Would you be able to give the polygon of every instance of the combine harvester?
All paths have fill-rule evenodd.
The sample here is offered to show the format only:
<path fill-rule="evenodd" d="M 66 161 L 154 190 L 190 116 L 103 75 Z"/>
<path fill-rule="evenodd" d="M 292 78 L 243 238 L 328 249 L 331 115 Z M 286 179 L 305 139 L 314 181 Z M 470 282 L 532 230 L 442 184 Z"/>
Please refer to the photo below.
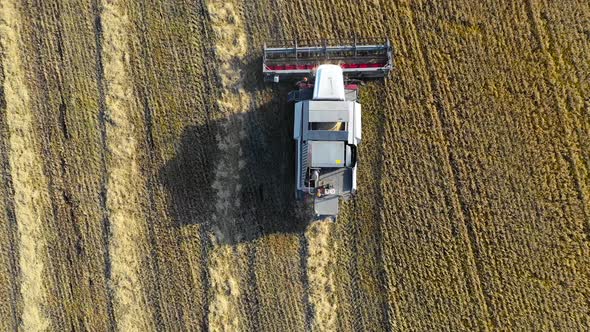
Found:
<path fill-rule="evenodd" d="M 283 81 L 292 82 L 298 80 L 296 90 L 290 92 L 288 98 L 289 102 L 294 102 L 294 129 L 293 136 L 296 141 L 296 195 L 298 199 L 314 196 L 314 210 L 317 217 L 332 217 L 334 221 L 338 213 L 339 198 L 348 199 L 355 194 L 357 187 L 357 148 L 361 140 L 361 106 L 358 101 L 358 87 L 364 80 L 385 78 L 392 67 L 392 50 L 389 40 L 360 40 L 339 41 L 339 46 L 330 45 L 328 40 L 320 44 L 296 42 L 264 45 L 263 70 L 265 81 L 278 83 Z"/>

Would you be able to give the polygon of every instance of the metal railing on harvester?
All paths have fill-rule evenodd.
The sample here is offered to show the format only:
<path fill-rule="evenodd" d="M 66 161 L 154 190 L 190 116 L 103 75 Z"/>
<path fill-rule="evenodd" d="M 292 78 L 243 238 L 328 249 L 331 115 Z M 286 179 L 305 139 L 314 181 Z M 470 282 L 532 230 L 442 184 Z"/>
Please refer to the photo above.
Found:
<path fill-rule="evenodd" d="M 366 38 L 362 39 L 352 38 L 354 39 L 327 39 L 320 41 L 290 40 L 281 40 L 264 43 L 263 64 L 263 73 L 266 81 L 278 82 L 285 79 L 299 79 L 303 77 L 312 75 L 317 67 L 321 64 L 336 64 L 341 66 L 346 77 L 358 79 L 373 78 L 379 78 L 387 76 L 392 67 L 392 48 L 389 39 Z"/>

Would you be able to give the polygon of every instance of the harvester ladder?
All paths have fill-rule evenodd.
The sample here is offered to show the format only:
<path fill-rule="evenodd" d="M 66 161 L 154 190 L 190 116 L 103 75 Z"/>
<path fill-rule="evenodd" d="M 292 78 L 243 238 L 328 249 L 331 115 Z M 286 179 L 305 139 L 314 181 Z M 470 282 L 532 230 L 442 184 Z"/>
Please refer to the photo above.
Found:
<path fill-rule="evenodd" d="M 305 183 L 308 167 L 308 143 L 303 141 L 301 155 L 301 159 L 300 178 L 302 183 L 300 184 L 302 188 Z"/>

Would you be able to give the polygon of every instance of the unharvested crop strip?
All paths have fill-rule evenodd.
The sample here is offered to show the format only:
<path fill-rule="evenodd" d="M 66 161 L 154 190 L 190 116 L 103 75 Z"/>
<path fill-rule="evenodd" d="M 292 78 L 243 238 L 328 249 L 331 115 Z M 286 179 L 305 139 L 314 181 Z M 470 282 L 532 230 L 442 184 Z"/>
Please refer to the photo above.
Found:
<path fill-rule="evenodd" d="M 36 138 L 33 117 L 31 113 L 30 101 L 22 59 L 23 55 L 19 47 L 21 39 L 21 19 L 17 3 L 13 0 L 5 0 L 0 3 L 0 40 L 4 56 L 4 91 L 6 103 L 6 121 L 9 132 L 9 161 L 14 191 L 14 205 L 19 237 L 19 262 L 21 274 L 20 292 L 22 297 L 23 307 L 21 329 L 26 330 L 42 330 L 49 327 L 50 321 L 44 311 L 46 295 L 46 287 L 43 277 L 46 261 L 46 240 L 44 236 L 43 224 L 50 214 L 49 196 L 47 190 L 47 179 L 43 171 L 43 163 L 40 158 L 41 152 Z"/>
<path fill-rule="evenodd" d="M 564 140 L 567 150 L 568 156 L 567 160 L 573 180 L 581 205 L 581 209 L 587 221 L 589 216 L 590 201 L 586 195 L 585 185 L 580 174 L 581 173 L 576 164 L 570 136 L 571 136 L 565 117 L 566 103 L 563 97 L 561 97 L 555 82 L 556 82 L 559 76 L 559 71 L 556 66 L 557 61 L 552 53 L 549 49 L 555 46 L 555 42 L 551 42 L 551 34 L 544 29 L 543 25 L 539 22 L 535 10 L 534 5 L 531 0 L 528 0 L 526 4 L 528 20 L 532 31 L 545 59 L 548 79 L 550 83 L 556 106 L 560 125 L 565 138 Z M 546 34 L 549 39 L 548 43 L 544 42 L 543 38 Z M 585 226 L 590 228 L 590 222 L 587 222 Z"/>
<path fill-rule="evenodd" d="M 375 234 L 377 244 L 376 249 L 376 257 L 379 263 L 378 267 L 378 282 L 383 295 L 391 291 L 390 287 L 391 281 L 386 268 L 386 263 L 383 250 L 385 244 L 384 233 L 385 235 L 384 225 L 386 221 L 380 209 L 386 207 L 383 190 L 381 190 L 380 185 L 383 181 L 384 155 L 380 153 L 373 165 L 373 173 L 375 177 L 374 184 L 375 182 L 374 193 L 375 197 L 374 213 L 372 217 L 373 221 L 377 224 L 377 231 Z M 391 316 L 392 306 L 388 300 L 384 299 L 381 308 L 384 323 L 386 324 L 386 328 L 391 328 L 394 323 Z M 377 136 L 380 142 L 385 142 L 385 125 L 379 126 Z M 360 253 L 354 257 L 357 261 L 359 256 L 364 255 Z"/>
<path fill-rule="evenodd" d="M 114 316 L 119 330 L 149 330 L 155 326 L 146 311 L 148 307 L 140 275 L 143 258 L 140 253 L 144 250 L 146 241 L 145 218 L 141 203 L 145 186 L 138 163 L 138 144 L 136 140 L 136 131 L 133 120 L 140 117 L 140 111 L 134 101 L 129 75 L 127 35 L 128 25 L 127 17 L 116 4 L 107 1 L 102 3 L 103 9 L 101 17 L 103 32 L 102 44 L 105 87 L 106 144 L 108 149 L 107 162 L 107 179 L 106 204 L 109 212 L 110 228 L 110 238 L 109 247 L 111 262 L 111 279 L 114 298 Z"/>
<path fill-rule="evenodd" d="M 553 92 L 546 79 L 546 65 L 540 49 L 533 40 L 526 18 L 525 4 L 500 6 L 492 1 L 479 6 L 471 2 L 462 2 L 467 5 L 426 5 L 416 12 L 421 37 L 430 58 L 431 73 L 436 79 L 444 111 L 443 126 L 449 138 L 449 147 L 461 172 L 459 187 L 467 216 L 474 224 L 480 247 L 476 259 L 481 265 L 483 290 L 493 306 L 487 308 L 493 317 L 488 326 L 497 321 L 499 328 L 532 323 L 537 329 L 557 321 L 556 317 L 572 322 L 576 319 L 576 306 L 585 302 L 584 297 L 577 290 L 587 286 L 583 281 L 576 281 L 576 288 L 557 286 L 557 280 L 584 274 L 587 260 L 568 255 L 566 260 L 575 262 L 576 269 L 572 271 L 562 265 L 565 248 L 587 249 L 583 242 L 557 240 L 555 231 L 583 236 L 579 221 L 584 220 L 579 210 L 566 161 L 567 155 L 553 98 Z M 468 277 L 471 266 L 463 261 L 460 270 Z M 467 36 L 464 28 L 473 26 L 481 30 Z M 453 228 L 452 236 L 457 238 L 462 233 Z M 570 313 L 567 317 L 561 309 L 566 307 Z M 509 277 L 525 274 L 525 279 Z M 462 22 L 454 21 L 458 12 Z M 477 304 L 473 296 L 469 304 Z M 420 76 L 429 77 L 420 69 Z M 550 201 L 558 196 L 560 201 Z"/>
<path fill-rule="evenodd" d="M 489 308 L 493 308 L 492 303 L 483 291 L 483 286 L 481 281 L 482 265 L 475 257 L 479 250 L 477 236 L 474 228 L 473 221 L 469 219 L 465 212 L 464 203 L 462 199 L 459 184 L 459 177 L 460 175 L 454 153 L 447 148 L 449 140 L 444 125 L 446 125 L 445 110 L 441 102 L 441 98 L 438 83 L 430 68 L 434 68 L 428 55 L 428 51 L 420 40 L 414 12 L 410 12 L 413 32 L 418 43 L 417 50 L 425 67 L 430 85 L 430 92 L 435 102 L 435 109 L 431 112 L 442 142 L 445 142 L 442 148 L 447 159 L 445 167 L 452 180 L 452 195 L 450 198 L 458 217 L 461 221 L 466 230 L 468 237 L 469 249 L 469 263 L 475 266 L 475 270 L 471 277 L 476 288 L 476 296 L 479 303 L 483 310 L 486 319 L 493 319 L 489 312 Z"/>
<path fill-rule="evenodd" d="M 383 249 L 386 244 L 384 237 L 385 230 L 383 225 L 386 220 L 381 213 L 375 213 L 374 218 L 378 225 L 377 240 L 377 251 L 376 253 L 379 264 L 378 280 L 383 295 L 393 291 L 390 287 L 391 283 L 391 279 L 386 268 L 386 263 Z M 392 305 L 387 299 L 384 299 L 382 306 L 383 319 L 386 325 L 386 328 L 391 329 L 395 322 L 393 322 L 391 317 Z M 377 197 L 379 198 L 375 207 L 378 209 L 387 206 L 385 203 L 384 196 L 380 188 L 376 188 L 378 191 Z M 383 165 L 381 162 L 378 179 L 375 183 L 382 183 L 382 171 Z"/>

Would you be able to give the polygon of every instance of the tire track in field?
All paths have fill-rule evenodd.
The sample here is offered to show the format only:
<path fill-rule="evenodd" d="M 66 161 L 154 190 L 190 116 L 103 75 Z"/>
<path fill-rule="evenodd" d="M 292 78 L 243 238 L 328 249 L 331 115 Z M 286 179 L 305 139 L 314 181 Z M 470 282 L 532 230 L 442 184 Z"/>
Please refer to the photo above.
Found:
<path fill-rule="evenodd" d="M 104 79 L 103 52 L 102 48 L 103 42 L 103 30 L 102 26 L 100 0 L 94 0 L 92 3 L 92 11 L 95 17 L 93 26 L 95 37 L 96 59 L 96 70 L 98 97 L 98 116 L 99 130 L 101 138 L 102 150 L 100 156 L 100 164 L 101 174 L 99 199 L 100 209 L 102 212 L 102 223 L 101 227 L 102 235 L 104 258 L 104 276 L 106 283 L 105 287 L 107 295 L 107 309 L 109 321 L 109 328 L 113 331 L 116 327 L 114 312 L 114 296 L 113 291 L 109 284 L 112 274 L 112 263 L 110 252 L 109 244 L 111 240 L 110 229 L 110 223 L 107 205 L 107 166 L 106 153 L 107 149 L 106 138 L 106 97 Z"/>
<path fill-rule="evenodd" d="M 237 243 L 235 252 L 230 244 L 239 242 L 241 238 L 240 230 L 235 227 L 237 215 L 236 211 L 240 210 L 240 190 L 239 175 L 244 166 L 241 142 L 245 135 L 241 113 L 250 109 L 252 104 L 251 96 L 243 90 L 242 72 L 243 60 L 248 51 L 245 30 L 239 11 L 234 2 L 210 1 L 207 5 L 207 11 L 213 32 L 215 43 L 215 51 L 220 89 L 220 95 L 216 104 L 222 115 L 227 117 L 220 126 L 220 131 L 216 138 L 220 156 L 215 172 L 213 187 L 217 193 L 212 226 L 213 236 L 209 262 L 209 275 L 211 287 L 208 321 L 210 330 L 244 330 L 248 324 L 247 318 L 241 315 L 242 308 L 241 301 L 245 290 L 241 284 L 244 277 L 237 268 L 242 245 Z"/>
<path fill-rule="evenodd" d="M 14 191 L 14 200 L 15 214 L 19 236 L 19 263 L 21 275 L 20 293 L 22 297 L 23 307 L 20 327 L 25 331 L 43 330 L 49 328 L 50 322 L 44 311 L 47 290 L 43 278 L 45 263 L 46 240 L 43 234 L 43 224 L 50 213 L 50 204 L 47 189 L 47 179 L 43 171 L 43 163 L 40 158 L 41 152 L 35 135 L 33 115 L 31 111 L 29 92 L 25 83 L 26 79 L 22 60 L 23 56 L 18 46 L 21 41 L 20 14 L 15 0 L 5 0 L 0 3 L 0 41 L 6 62 L 4 66 L 4 91 L 6 103 L 6 121 L 9 132 L 9 161 Z"/>
<path fill-rule="evenodd" d="M 128 74 L 129 56 L 127 41 L 128 19 L 116 4 L 107 1 L 102 3 L 103 9 L 101 16 L 103 42 L 102 46 L 105 87 L 105 104 L 107 159 L 107 179 L 106 204 L 109 212 L 110 234 L 109 250 L 111 261 L 111 286 L 113 293 L 114 316 L 119 330 L 152 330 L 155 324 L 146 312 L 148 307 L 140 275 L 141 268 L 144 258 L 141 253 L 146 251 L 146 241 L 145 216 L 142 207 L 143 190 L 146 188 L 138 162 L 138 143 L 136 138 L 137 130 L 133 122 L 141 117 L 141 112 L 134 102 L 131 81 Z"/>
<path fill-rule="evenodd" d="M 314 315 L 313 308 L 310 301 L 310 292 L 308 270 L 309 245 L 307 237 L 303 234 L 299 236 L 299 256 L 300 260 L 299 264 L 301 269 L 301 274 L 300 278 L 303 289 L 303 295 L 302 300 L 305 308 L 304 313 L 304 325 L 306 331 L 311 331 L 311 325 L 314 319 Z"/>

